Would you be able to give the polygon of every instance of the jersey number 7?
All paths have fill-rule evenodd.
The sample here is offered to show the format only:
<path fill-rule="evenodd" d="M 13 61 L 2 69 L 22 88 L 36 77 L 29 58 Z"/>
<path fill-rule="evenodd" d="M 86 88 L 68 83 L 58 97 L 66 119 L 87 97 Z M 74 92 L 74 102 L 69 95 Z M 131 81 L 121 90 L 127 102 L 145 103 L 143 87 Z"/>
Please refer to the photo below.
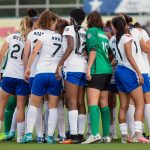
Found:
<path fill-rule="evenodd" d="M 57 47 L 53 54 L 52 53 L 51 57 L 54 57 L 59 50 L 60 50 L 61 46 L 61 44 L 56 43 L 52 44 L 55 45 Z"/>

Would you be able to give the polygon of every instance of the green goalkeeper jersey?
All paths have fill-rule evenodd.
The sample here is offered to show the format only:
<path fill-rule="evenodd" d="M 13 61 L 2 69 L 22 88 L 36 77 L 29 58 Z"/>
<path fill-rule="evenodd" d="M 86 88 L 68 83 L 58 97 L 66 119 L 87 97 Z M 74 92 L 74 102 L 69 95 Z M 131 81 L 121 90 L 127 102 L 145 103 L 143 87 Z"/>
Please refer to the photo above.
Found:
<path fill-rule="evenodd" d="M 108 57 L 108 51 L 109 47 L 108 38 L 105 33 L 102 29 L 95 27 L 91 27 L 93 28 L 89 28 L 86 33 L 86 43 L 88 55 L 89 55 L 89 54 L 92 50 L 96 51 L 96 57 L 91 69 L 91 74 L 111 74 L 112 72 L 112 67 Z"/>

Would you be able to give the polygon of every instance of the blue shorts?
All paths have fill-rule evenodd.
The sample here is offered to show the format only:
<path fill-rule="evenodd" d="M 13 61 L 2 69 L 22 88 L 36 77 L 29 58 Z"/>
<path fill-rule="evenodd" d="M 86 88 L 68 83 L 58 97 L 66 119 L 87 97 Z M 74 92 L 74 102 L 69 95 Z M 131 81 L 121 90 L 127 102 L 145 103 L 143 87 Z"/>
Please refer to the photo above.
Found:
<path fill-rule="evenodd" d="M 2 86 L 1 86 L 3 90 L 7 92 L 8 93 L 12 94 L 13 95 L 17 95 L 26 96 L 30 94 L 30 88 L 28 83 L 27 83 L 22 79 L 13 78 L 9 77 L 3 77 L 2 82 Z"/>
<path fill-rule="evenodd" d="M 126 93 L 130 93 L 131 92 L 137 88 L 139 87 L 138 79 L 136 73 L 130 69 L 124 66 L 118 65 L 115 72 L 115 83 L 118 90 L 119 91 Z"/>
<path fill-rule="evenodd" d="M 86 74 L 81 72 L 66 72 L 64 76 L 64 80 L 65 80 L 69 82 L 78 86 L 81 86 L 82 87 L 86 85 L 87 84 L 86 79 Z"/>
<path fill-rule="evenodd" d="M 150 83 L 148 74 L 142 74 L 142 75 L 144 79 L 144 85 L 143 83 L 142 87 L 144 93 L 150 92 Z"/>
<path fill-rule="evenodd" d="M 108 86 L 108 91 L 118 93 L 118 88 L 117 90 L 116 84 L 114 84 L 110 83 Z"/>
<path fill-rule="evenodd" d="M 34 78 L 34 80 L 32 86 L 32 94 L 39 96 L 45 96 L 43 95 L 47 94 L 55 96 L 59 96 L 61 93 L 62 86 L 62 82 L 61 80 L 57 80 L 55 77 L 55 74 L 53 73 L 39 73 L 41 74 L 37 74 Z"/>
<path fill-rule="evenodd" d="M 34 81 L 34 77 L 30 77 L 29 82 L 30 89 L 32 89 L 33 81 Z"/>

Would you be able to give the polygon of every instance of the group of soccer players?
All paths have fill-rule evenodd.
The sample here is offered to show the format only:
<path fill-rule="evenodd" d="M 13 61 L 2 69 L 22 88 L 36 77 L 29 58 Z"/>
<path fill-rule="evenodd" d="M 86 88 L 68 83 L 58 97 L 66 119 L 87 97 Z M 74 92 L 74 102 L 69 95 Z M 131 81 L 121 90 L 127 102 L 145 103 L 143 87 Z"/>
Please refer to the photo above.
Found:
<path fill-rule="evenodd" d="M 150 67 L 149 63 L 150 59 L 149 55 L 150 49 L 150 39 L 146 31 L 142 29 L 138 23 L 133 26 L 131 17 L 124 14 L 119 14 L 112 19 L 104 23 L 99 12 L 91 12 L 87 17 L 82 9 L 73 9 L 70 14 L 70 22 L 66 21 L 50 11 L 46 10 L 38 17 L 36 10 L 30 9 L 27 16 L 22 18 L 20 26 L 20 32 L 11 34 L 7 37 L 0 51 L 0 64 L 7 52 L 7 58 L 3 70 L 1 78 L 0 103 L 0 127 L 1 129 L 4 121 L 4 126 L 5 134 L 0 136 L 0 140 L 4 140 L 9 141 L 15 138 L 15 134 L 17 131 L 17 143 L 28 143 L 33 141 L 33 131 L 35 126 L 36 132 L 36 139 L 37 143 L 44 143 L 53 144 L 57 142 L 64 144 L 71 144 L 75 143 L 88 144 L 98 142 L 108 143 L 117 138 L 116 127 L 116 95 L 118 94 L 120 103 L 119 110 L 119 124 L 122 136 L 121 141 L 123 143 L 133 142 L 150 143 L 149 139 L 145 138 L 143 134 L 144 127 L 143 126 L 145 118 L 150 132 L 150 81 L 149 79 Z M 87 28 L 82 27 L 82 24 L 86 17 L 87 23 Z M 100 114 L 102 122 L 102 134 L 100 137 Z M 87 132 L 85 130 L 86 119 L 88 122 Z M 56 138 L 55 131 L 58 127 L 58 138 Z M 86 102 L 88 106 L 88 112 L 86 116 Z M 87 136 L 85 140 L 85 132 Z"/>

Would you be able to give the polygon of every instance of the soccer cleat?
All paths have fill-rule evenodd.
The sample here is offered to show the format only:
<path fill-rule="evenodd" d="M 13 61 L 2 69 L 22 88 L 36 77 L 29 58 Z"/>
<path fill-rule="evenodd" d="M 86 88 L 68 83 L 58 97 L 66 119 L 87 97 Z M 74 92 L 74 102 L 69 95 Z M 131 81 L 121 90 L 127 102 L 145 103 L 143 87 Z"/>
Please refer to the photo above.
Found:
<path fill-rule="evenodd" d="M 48 136 L 47 139 L 47 143 L 50 144 L 56 144 L 56 141 L 54 136 Z"/>
<path fill-rule="evenodd" d="M 110 138 L 114 140 L 118 139 L 117 134 L 115 133 L 110 133 Z"/>
<path fill-rule="evenodd" d="M 125 144 L 128 143 L 132 143 L 132 139 L 126 134 L 123 134 L 121 139 L 121 143 Z"/>
<path fill-rule="evenodd" d="M 149 140 L 144 137 L 143 136 L 139 137 L 134 136 L 133 138 L 133 142 L 138 143 L 142 143 L 149 144 L 150 142 L 150 140 Z"/>
<path fill-rule="evenodd" d="M 28 143 L 32 142 L 32 133 L 26 133 L 22 139 L 20 143 Z"/>
<path fill-rule="evenodd" d="M 103 143 L 110 143 L 111 141 L 111 139 L 108 135 L 107 137 L 103 137 L 102 140 Z"/>
<path fill-rule="evenodd" d="M 78 136 L 76 135 L 71 135 L 70 133 L 69 139 L 65 139 L 62 141 L 58 143 L 63 144 L 77 144 L 81 142 L 78 140 Z"/>
<path fill-rule="evenodd" d="M 2 141 L 6 139 L 6 134 L 4 133 L 0 133 L 0 141 Z"/>
<path fill-rule="evenodd" d="M 6 135 L 6 139 L 4 140 L 9 141 L 10 141 L 15 138 L 15 131 L 11 131 L 7 134 L 9 135 Z"/>
<path fill-rule="evenodd" d="M 78 139 L 79 143 L 81 143 L 85 141 L 84 136 L 82 134 L 78 134 Z"/>
<path fill-rule="evenodd" d="M 44 138 L 42 137 L 37 137 L 36 140 L 36 142 L 40 144 L 44 142 Z"/>
<path fill-rule="evenodd" d="M 101 138 L 100 134 L 95 135 L 97 136 L 90 135 L 87 140 L 81 143 L 82 144 L 90 144 L 95 143 L 101 140 Z"/>

